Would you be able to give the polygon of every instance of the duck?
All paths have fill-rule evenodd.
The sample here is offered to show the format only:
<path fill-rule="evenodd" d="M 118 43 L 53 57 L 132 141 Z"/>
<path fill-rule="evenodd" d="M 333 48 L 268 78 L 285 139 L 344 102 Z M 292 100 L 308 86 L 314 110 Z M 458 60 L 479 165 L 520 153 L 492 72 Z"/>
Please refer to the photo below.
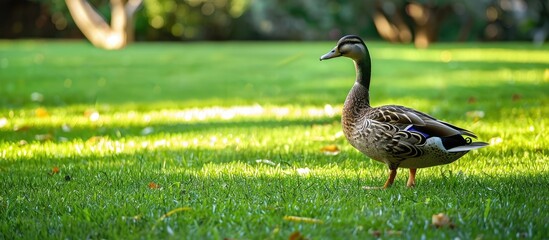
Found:
<path fill-rule="evenodd" d="M 386 164 L 389 169 L 389 176 L 383 187 L 364 187 L 364 189 L 386 189 L 393 185 L 396 177 L 398 168 L 409 168 L 409 177 L 405 186 L 410 187 L 415 187 L 417 169 L 430 167 L 452 163 L 470 151 L 488 146 L 486 142 L 472 141 L 478 138 L 473 132 L 437 119 L 427 114 L 408 107 L 397 105 L 387 105 L 374 107 L 370 106 L 370 87 L 372 60 L 365 42 L 358 35 L 346 35 L 341 38 L 333 49 L 320 57 L 320 61 L 341 57 L 346 57 L 352 59 L 355 65 L 356 79 L 344 102 L 341 118 L 342 130 L 348 142 L 359 151 L 371 159 Z"/>

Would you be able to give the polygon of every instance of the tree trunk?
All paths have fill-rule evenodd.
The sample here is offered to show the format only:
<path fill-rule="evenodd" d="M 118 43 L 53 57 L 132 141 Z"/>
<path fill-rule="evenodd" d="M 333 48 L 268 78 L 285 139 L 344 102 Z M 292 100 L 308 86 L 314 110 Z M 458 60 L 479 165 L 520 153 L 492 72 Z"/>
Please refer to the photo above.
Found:
<path fill-rule="evenodd" d="M 453 7 L 449 4 L 441 6 L 434 6 L 427 4 L 423 4 L 416 2 L 411 2 L 406 6 L 406 10 L 409 16 L 414 20 L 416 29 L 415 30 L 415 34 L 414 43 L 417 48 L 427 48 L 429 44 L 437 40 L 439 30 L 441 23 L 447 15 L 451 13 Z"/>
<path fill-rule="evenodd" d="M 374 24 L 377 30 L 381 37 L 391 42 L 396 42 L 409 43 L 412 38 L 411 30 L 409 28 L 398 10 L 398 7 L 394 3 L 390 2 L 386 2 L 376 1 L 373 17 Z M 387 4 L 391 5 L 392 12 L 388 12 L 384 10 L 383 4 Z"/>
<path fill-rule="evenodd" d="M 111 0 L 111 24 L 109 25 L 86 0 L 65 0 L 68 8 L 76 24 L 85 36 L 95 47 L 106 49 L 120 49 L 126 46 L 128 42 L 133 41 L 133 15 L 144 0 L 128 0 L 125 4 L 123 0 Z"/>

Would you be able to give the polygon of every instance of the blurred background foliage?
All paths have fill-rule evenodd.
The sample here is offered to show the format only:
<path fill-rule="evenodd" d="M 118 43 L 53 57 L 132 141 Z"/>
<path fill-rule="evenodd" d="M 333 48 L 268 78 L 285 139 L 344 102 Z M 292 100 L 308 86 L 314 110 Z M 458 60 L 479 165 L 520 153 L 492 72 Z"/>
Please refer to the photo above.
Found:
<path fill-rule="evenodd" d="M 409 42 L 424 32 L 433 41 L 526 41 L 544 42 L 549 32 L 549 0 L 465 0 L 461 1 L 433 0 L 401 1 L 397 0 L 381 1 L 306 0 L 145 0 L 134 18 L 135 24 L 135 39 L 139 41 L 218 40 L 317 40 L 338 38 L 343 34 L 357 34 L 372 39 L 380 38 L 395 42 Z M 21 38 L 83 38 L 71 17 L 64 0 L 0 0 L 0 38 L 16 39 Z M 108 21 L 110 17 L 110 0 L 88 0 Z"/>

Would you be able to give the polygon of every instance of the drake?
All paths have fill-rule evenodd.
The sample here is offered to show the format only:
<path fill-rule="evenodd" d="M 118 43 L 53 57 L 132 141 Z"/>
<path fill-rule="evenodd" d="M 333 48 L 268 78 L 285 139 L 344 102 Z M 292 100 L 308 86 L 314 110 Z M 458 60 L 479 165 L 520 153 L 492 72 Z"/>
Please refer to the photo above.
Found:
<path fill-rule="evenodd" d="M 473 132 L 436 119 L 429 115 L 407 107 L 396 105 L 390 105 L 375 107 L 370 106 L 369 90 L 371 75 L 371 60 L 368 49 L 360 37 L 353 35 L 349 35 L 341 38 L 333 49 L 320 57 L 320 61 L 344 56 L 350 58 L 354 61 L 356 72 L 356 81 L 346 98 L 342 112 L 342 126 L 345 137 L 352 146 L 370 158 L 386 164 L 390 170 L 388 178 L 382 188 L 387 188 L 392 185 L 396 177 L 398 168 L 408 168 L 410 173 L 407 183 L 408 188 L 415 186 L 415 177 L 418 168 L 423 168 L 451 163 L 463 156 L 469 151 L 487 146 L 486 142 L 473 142 L 470 138 L 478 138 Z"/>

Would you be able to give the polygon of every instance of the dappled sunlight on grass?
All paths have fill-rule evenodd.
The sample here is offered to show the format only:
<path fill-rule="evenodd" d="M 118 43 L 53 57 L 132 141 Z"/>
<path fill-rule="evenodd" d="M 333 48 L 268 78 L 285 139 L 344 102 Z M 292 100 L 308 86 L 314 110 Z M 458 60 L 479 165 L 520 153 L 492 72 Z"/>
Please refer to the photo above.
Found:
<path fill-rule="evenodd" d="M 388 176 L 387 166 L 366 157 L 352 147 L 343 136 L 340 123 L 342 103 L 354 80 L 353 66 L 348 58 L 319 63 L 318 57 L 333 47 L 333 43 L 243 43 L 135 44 L 120 52 L 99 51 L 83 43 L 0 42 L 0 192 L 0 238 L 55 238 L 169 238 L 286 239 L 297 231 L 307 238 L 346 238 L 369 239 L 380 233 L 387 238 L 467 239 L 484 238 L 544 238 L 549 228 L 544 213 L 548 212 L 546 184 L 549 180 L 549 159 L 546 116 L 549 112 L 547 56 L 547 47 L 504 45 L 436 45 L 426 50 L 417 50 L 410 46 L 372 43 L 373 69 L 371 100 L 373 106 L 392 104 L 410 107 L 474 132 L 490 146 L 469 153 L 452 164 L 418 170 L 416 188 L 407 188 L 408 169 L 399 169 L 394 186 L 388 190 L 364 191 L 362 186 L 382 186 Z M 432 216 L 439 213 L 449 217 L 456 228 L 435 228 L 431 222 Z"/>
<path fill-rule="evenodd" d="M 536 51 L 520 49 L 492 48 L 470 48 L 470 47 L 446 49 L 444 44 L 428 49 L 415 49 L 389 48 L 371 51 L 374 58 L 385 59 L 393 59 L 413 61 L 451 62 L 480 62 L 484 63 L 489 62 L 529 63 L 549 64 L 549 58 L 546 56 L 549 54 L 549 50 L 543 49 Z"/>
<path fill-rule="evenodd" d="M 444 88 L 461 87 L 474 88 L 479 86 L 484 87 L 489 86 L 493 88 L 495 87 L 508 86 L 513 89 L 515 83 L 519 86 L 526 84 L 531 84 L 540 86 L 545 83 L 549 82 L 549 80 L 544 79 L 545 71 L 544 69 L 519 69 L 499 68 L 501 69 L 479 70 L 464 69 L 458 70 L 453 70 L 449 72 L 440 74 L 433 74 L 427 75 L 419 73 L 415 76 L 409 76 L 404 79 L 389 79 L 386 81 L 392 81 L 398 84 L 406 82 L 406 85 L 400 87 L 413 90 L 424 88 Z"/>
<path fill-rule="evenodd" d="M 136 126 L 177 123 L 186 123 L 216 121 L 239 121 L 245 119 L 249 120 L 262 119 L 310 119 L 328 117 L 333 117 L 337 114 L 340 114 L 340 107 L 335 107 L 327 104 L 322 108 L 311 106 L 307 107 L 299 106 L 268 106 L 264 107 L 256 104 L 251 106 L 213 107 L 180 109 L 169 109 L 145 111 L 113 111 L 107 107 L 105 112 L 92 109 L 87 110 L 78 115 L 74 115 L 74 112 L 67 112 L 65 108 L 54 108 L 45 116 L 37 116 L 37 109 L 15 111 L 10 111 L 10 115 L 9 119 L 4 117 L 0 129 L 8 129 L 23 125 L 29 125 L 29 127 L 59 127 L 64 124 L 68 124 L 72 127 L 109 126 Z M 45 109 L 40 107 L 38 110 Z"/>

